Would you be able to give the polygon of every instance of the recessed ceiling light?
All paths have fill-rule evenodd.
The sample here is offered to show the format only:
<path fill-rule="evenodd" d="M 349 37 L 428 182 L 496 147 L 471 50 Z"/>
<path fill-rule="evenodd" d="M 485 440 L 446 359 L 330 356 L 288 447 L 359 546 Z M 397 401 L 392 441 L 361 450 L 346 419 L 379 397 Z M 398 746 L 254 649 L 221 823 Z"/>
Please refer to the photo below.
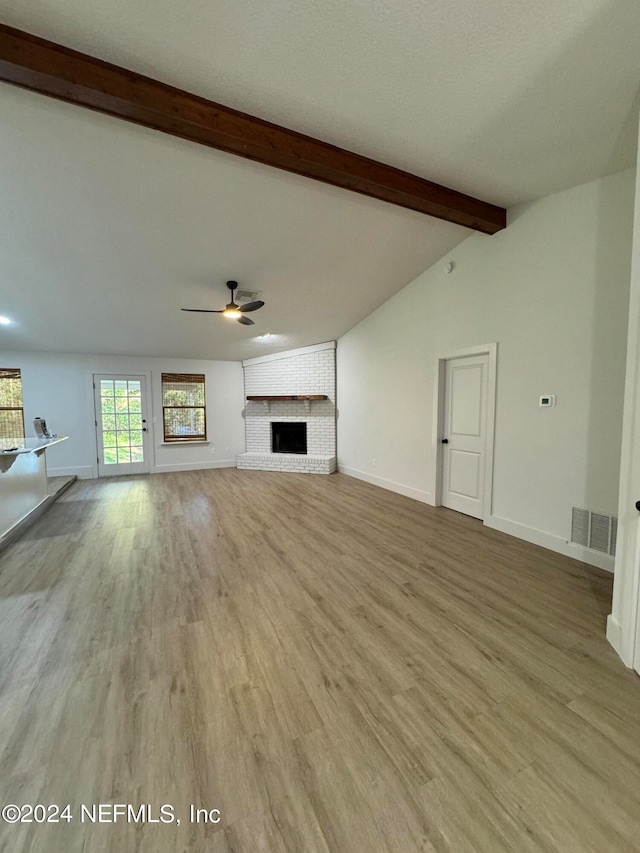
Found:
<path fill-rule="evenodd" d="M 8 317 L 4 316 L 0 316 L 0 325 L 9 325 L 13 322 Z"/>
<path fill-rule="evenodd" d="M 267 339 L 273 336 L 272 335 L 270 332 L 269 332 L 267 332 L 259 336 L 261 340 L 262 339 Z"/>

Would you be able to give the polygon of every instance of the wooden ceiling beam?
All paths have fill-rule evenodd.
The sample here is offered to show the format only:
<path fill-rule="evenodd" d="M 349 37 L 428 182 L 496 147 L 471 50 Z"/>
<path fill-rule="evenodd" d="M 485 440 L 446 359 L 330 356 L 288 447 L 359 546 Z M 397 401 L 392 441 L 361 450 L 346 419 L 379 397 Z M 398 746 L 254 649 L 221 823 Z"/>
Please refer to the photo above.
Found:
<path fill-rule="evenodd" d="M 0 80 L 39 93 L 204 145 L 384 201 L 492 235 L 506 226 L 506 210 L 395 168 L 191 94 L 163 83 L 10 27 L 0 24 Z"/>

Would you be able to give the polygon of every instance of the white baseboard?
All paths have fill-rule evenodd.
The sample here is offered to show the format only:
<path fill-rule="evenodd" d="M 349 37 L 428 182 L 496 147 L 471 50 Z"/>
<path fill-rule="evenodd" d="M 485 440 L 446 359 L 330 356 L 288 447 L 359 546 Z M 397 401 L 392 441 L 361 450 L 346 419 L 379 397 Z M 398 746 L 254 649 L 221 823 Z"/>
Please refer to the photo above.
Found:
<path fill-rule="evenodd" d="M 383 478 L 375 476 L 359 470 L 343 466 L 338 463 L 338 471 L 347 475 L 386 489 L 427 504 L 433 505 L 433 498 L 430 493 L 420 490 Z"/>
<path fill-rule="evenodd" d="M 166 465 L 156 465 L 150 473 L 164 473 L 186 471 L 211 469 L 237 467 L 236 459 L 230 460 L 217 460 L 210 462 L 184 463 L 177 463 Z"/>
<path fill-rule="evenodd" d="M 490 516 L 483 521 L 486 526 L 508 534 L 596 567 L 614 573 L 614 557 L 574 544 L 559 536 L 529 526 L 496 516 Z"/>
<path fill-rule="evenodd" d="M 53 468 L 47 467 L 47 473 L 48 477 L 72 476 L 74 475 L 78 477 L 78 479 L 91 479 L 96 477 L 96 472 L 92 466 L 80 466 L 82 467 L 59 468 Z"/>

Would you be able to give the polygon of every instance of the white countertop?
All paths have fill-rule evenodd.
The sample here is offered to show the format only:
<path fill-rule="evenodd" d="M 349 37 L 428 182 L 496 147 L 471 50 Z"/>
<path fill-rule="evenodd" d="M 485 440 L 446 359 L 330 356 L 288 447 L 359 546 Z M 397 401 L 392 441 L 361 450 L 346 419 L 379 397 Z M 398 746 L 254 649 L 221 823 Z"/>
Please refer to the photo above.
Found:
<path fill-rule="evenodd" d="M 9 456 L 27 453 L 37 453 L 42 451 L 51 446 L 61 442 L 67 440 L 69 436 L 53 436 L 49 438 L 26 438 L 0 439 L 0 456 Z"/>

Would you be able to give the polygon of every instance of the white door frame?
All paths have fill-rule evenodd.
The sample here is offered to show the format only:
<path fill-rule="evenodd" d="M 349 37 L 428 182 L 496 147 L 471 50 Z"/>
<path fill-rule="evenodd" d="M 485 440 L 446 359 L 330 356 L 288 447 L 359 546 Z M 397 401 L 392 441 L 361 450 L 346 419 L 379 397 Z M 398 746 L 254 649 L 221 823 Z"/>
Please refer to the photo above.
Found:
<path fill-rule="evenodd" d="M 445 365 L 448 360 L 480 355 L 488 355 L 486 441 L 484 467 L 483 523 L 492 515 L 493 475 L 496 393 L 497 375 L 497 343 L 490 343 L 455 350 L 438 356 L 435 365 L 434 402 L 433 408 L 434 416 L 432 434 L 431 463 L 431 480 L 430 485 L 435 507 L 442 505 L 442 463 L 443 455 L 441 442 L 444 418 L 445 377 Z"/>
<path fill-rule="evenodd" d="M 640 436 L 638 430 L 640 426 L 640 310 L 640 267 L 634 276 L 632 271 L 629 317 L 629 326 L 623 419 L 618 516 L 617 544 L 615 561 L 612 612 L 608 615 L 606 637 L 626 666 L 640 671 L 640 650 L 638 646 L 640 627 L 640 521 L 634 502 L 640 498 L 637 487 L 640 469 Z"/>
<path fill-rule="evenodd" d="M 99 444 L 98 431 L 98 419 L 99 415 L 96 405 L 96 377 L 105 376 L 122 379 L 133 378 L 144 378 L 143 396 L 146 408 L 146 427 L 144 439 L 144 445 L 145 463 L 148 469 L 145 474 L 153 473 L 154 465 L 152 451 L 154 446 L 153 427 L 153 418 L 151 376 L 151 371 L 136 371 L 124 372 L 120 370 L 111 371 L 96 368 L 91 370 L 90 377 L 92 416 L 95 426 L 93 431 L 94 457 L 95 461 L 92 466 L 94 478 L 101 478 L 99 457 L 102 450 Z M 117 473 L 109 476 L 119 476 Z"/>
<path fill-rule="evenodd" d="M 640 517 L 634 503 L 640 499 L 640 248 L 640 168 L 636 174 L 635 214 L 634 221 L 625 384 L 618 511 L 618 535 L 615 562 L 612 611 L 607 620 L 607 638 L 626 666 L 640 671 Z M 638 162 L 640 166 L 640 148 Z"/>

